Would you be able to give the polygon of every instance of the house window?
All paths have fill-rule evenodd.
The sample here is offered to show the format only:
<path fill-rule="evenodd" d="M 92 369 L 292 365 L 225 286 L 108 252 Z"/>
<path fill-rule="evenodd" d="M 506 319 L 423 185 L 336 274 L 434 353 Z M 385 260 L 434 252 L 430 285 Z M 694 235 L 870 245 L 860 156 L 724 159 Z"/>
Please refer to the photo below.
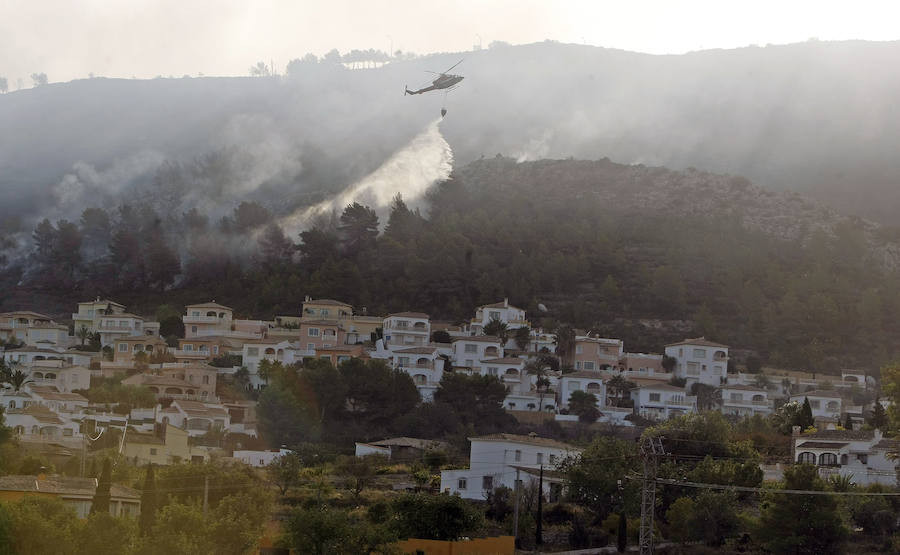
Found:
<path fill-rule="evenodd" d="M 583 346 L 581 345 L 576 345 L 576 354 L 583 354 Z"/>
<path fill-rule="evenodd" d="M 186 352 L 192 352 L 193 350 L 193 345 L 191 344 L 184 344 L 183 346 L 183 350 Z"/>
<path fill-rule="evenodd" d="M 687 365 L 687 375 L 694 376 L 698 376 L 700 372 L 698 363 L 689 362 Z"/>
<path fill-rule="evenodd" d="M 501 319 L 501 315 L 500 311 L 489 311 L 489 319 L 492 320 L 499 320 Z"/>
<path fill-rule="evenodd" d="M 202 381 L 203 384 L 209 384 L 209 376 L 203 376 Z"/>
<path fill-rule="evenodd" d="M 516 462 L 520 462 L 522 453 L 521 450 L 515 450 L 514 457 L 514 461 Z"/>
<path fill-rule="evenodd" d="M 571 381 L 569 387 L 570 391 L 576 391 L 581 389 L 581 383 L 578 381 Z"/>
<path fill-rule="evenodd" d="M 823 466 L 835 466 L 839 463 L 836 455 L 832 453 L 822 453 L 819 457 L 819 464 Z"/>
<path fill-rule="evenodd" d="M 200 312 L 198 311 L 192 311 L 192 316 L 194 317 L 198 317 L 200 316 Z"/>
<path fill-rule="evenodd" d="M 649 396 L 649 401 L 652 402 L 659 402 L 660 400 L 660 393 L 650 393 Z"/>
<path fill-rule="evenodd" d="M 816 454 L 809 452 L 802 452 L 798 457 L 798 463 L 804 464 L 811 464 L 816 465 Z"/>
<path fill-rule="evenodd" d="M 869 455 L 860 453 L 861 454 L 857 454 L 857 458 L 859 462 L 863 464 L 867 464 L 868 460 L 868 456 Z"/>
<path fill-rule="evenodd" d="M 307 350 L 310 351 L 314 351 L 315 349 L 315 344 L 311 343 L 308 343 L 307 346 Z"/>
<path fill-rule="evenodd" d="M 317 328 L 309 328 L 308 331 L 308 336 L 311 337 L 318 337 L 320 334 L 320 330 Z"/>
<path fill-rule="evenodd" d="M 157 448 L 150 448 L 150 455 L 153 456 L 157 455 Z"/>
<path fill-rule="evenodd" d="M 217 346 L 213 346 L 212 352 L 214 353 L 212 354 L 218 354 L 219 352 L 219 347 Z"/>
<path fill-rule="evenodd" d="M 706 350 L 704 349 L 693 349 L 693 357 L 696 358 L 706 358 Z"/>
<path fill-rule="evenodd" d="M 583 366 L 584 370 L 593 370 L 595 369 L 595 365 L 593 361 L 584 361 Z"/>
<path fill-rule="evenodd" d="M 487 373 L 488 375 L 497 376 L 498 374 L 498 368 L 494 367 L 488 367 L 487 369 Z"/>
<path fill-rule="evenodd" d="M 118 348 L 119 352 L 126 352 L 128 351 L 128 347 L 127 344 L 123 343 L 118 344 Z"/>
<path fill-rule="evenodd" d="M 550 454 L 549 457 L 549 462 L 551 465 L 556 463 L 556 455 Z"/>
<path fill-rule="evenodd" d="M 509 402 L 508 404 L 508 408 L 510 409 L 514 409 L 516 407 L 516 403 L 514 402 Z"/>
<path fill-rule="evenodd" d="M 465 344 L 464 351 L 466 353 L 477 353 L 477 345 L 473 344 Z"/>
<path fill-rule="evenodd" d="M 821 405 L 821 404 L 820 400 L 811 400 L 810 403 L 811 408 L 814 409 L 819 409 Z"/>
<path fill-rule="evenodd" d="M 247 350 L 247 356 L 250 357 L 257 357 L 259 354 L 259 348 L 257 347 L 248 347 Z"/>
<path fill-rule="evenodd" d="M 740 393 L 731 393 L 730 396 L 730 400 L 735 401 L 742 401 L 744 396 Z"/>
<path fill-rule="evenodd" d="M 722 374 L 723 370 L 722 366 L 717 365 L 713 367 L 713 374 L 717 376 L 723 375 Z"/>
<path fill-rule="evenodd" d="M 482 483 L 482 489 L 485 490 L 493 490 L 493 476 L 483 476 Z"/>
<path fill-rule="evenodd" d="M 399 357 L 398 362 L 399 366 L 409 366 L 409 357 Z"/>
<path fill-rule="evenodd" d="M 264 466 L 265 464 L 265 463 L 264 459 L 259 459 L 258 465 L 260 466 Z"/>
<path fill-rule="evenodd" d="M 540 453 L 540 452 L 536 454 L 536 464 L 543 464 L 543 453 Z"/>
<path fill-rule="evenodd" d="M 198 329 L 198 327 L 196 326 L 191 326 L 191 329 L 192 333 L 197 333 Z"/>
<path fill-rule="evenodd" d="M 465 490 L 467 487 L 467 479 L 465 478 L 459 478 L 458 481 L 458 489 L 461 490 Z"/>

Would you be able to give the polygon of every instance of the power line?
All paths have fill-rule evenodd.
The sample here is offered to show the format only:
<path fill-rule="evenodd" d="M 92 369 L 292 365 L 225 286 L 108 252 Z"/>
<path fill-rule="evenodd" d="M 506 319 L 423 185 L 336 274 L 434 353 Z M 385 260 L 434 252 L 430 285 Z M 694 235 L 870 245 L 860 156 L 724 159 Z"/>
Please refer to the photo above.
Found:
<path fill-rule="evenodd" d="M 838 492 L 818 490 L 803 490 L 785 489 L 765 488 L 742 486 L 703 483 L 687 481 L 681 481 L 669 479 L 657 478 L 656 482 L 663 485 L 679 486 L 708 489 L 713 489 L 748 492 L 803 495 L 840 495 L 845 496 L 900 497 L 900 492 L 856 492 L 852 491 L 844 492 Z"/>

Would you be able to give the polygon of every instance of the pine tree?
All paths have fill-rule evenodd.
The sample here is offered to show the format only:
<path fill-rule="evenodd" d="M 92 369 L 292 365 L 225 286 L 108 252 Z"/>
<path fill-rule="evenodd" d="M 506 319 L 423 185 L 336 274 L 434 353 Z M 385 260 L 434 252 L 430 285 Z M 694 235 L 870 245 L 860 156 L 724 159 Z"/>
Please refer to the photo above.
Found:
<path fill-rule="evenodd" d="M 139 523 L 140 534 L 144 536 L 148 535 L 151 531 L 155 523 L 157 503 L 157 495 L 152 462 L 148 466 L 141 496 L 141 511 Z"/>
<path fill-rule="evenodd" d="M 810 403 L 808 397 L 805 396 L 803 406 L 799 414 L 797 423 L 803 431 L 813 426 L 815 422 L 813 417 Z"/>
<path fill-rule="evenodd" d="M 106 459 L 104 463 L 90 510 L 90 514 L 101 513 L 109 513 L 110 504 L 111 468 L 110 460 Z"/>
<path fill-rule="evenodd" d="M 873 428 L 882 430 L 887 426 L 888 422 L 886 411 L 880 401 L 876 398 L 872 414 L 870 418 L 869 423 Z"/>

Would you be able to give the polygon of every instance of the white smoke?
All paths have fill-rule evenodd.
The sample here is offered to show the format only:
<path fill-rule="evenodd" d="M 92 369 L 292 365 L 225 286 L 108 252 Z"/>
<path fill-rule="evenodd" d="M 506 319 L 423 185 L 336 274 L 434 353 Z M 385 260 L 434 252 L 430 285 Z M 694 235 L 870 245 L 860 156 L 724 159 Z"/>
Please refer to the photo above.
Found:
<path fill-rule="evenodd" d="M 334 197 L 308 208 L 299 210 L 281 219 L 279 223 L 291 237 L 307 227 L 316 217 L 340 210 L 354 202 L 359 202 L 376 209 L 387 207 L 398 192 L 407 203 L 413 203 L 424 195 L 428 188 L 435 183 L 447 179 L 452 171 L 453 155 L 451 148 L 440 132 L 439 126 L 441 120 L 437 119 L 429 124 L 423 131 L 390 157 L 376 170 Z"/>
<path fill-rule="evenodd" d="M 517 163 L 521 163 L 546 158 L 549 154 L 551 142 L 554 136 L 552 129 L 545 129 L 540 135 L 530 139 L 529 142 L 518 151 L 513 154 L 516 158 Z"/>
<path fill-rule="evenodd" d="M 66 218 L 76 221 L 84 209 L 93 206 L 110 206 L 127 196 L 126 191 L 133 187 L 136 180 L 151 173 L 166 159 L 161 153 L 151 150 L 145 150 L 124 158 L 118 159 L 109 167 L 103 170 L 99 170 L 91 164 L 81 161 L 75 163 L 71 172 L 65 175 L 59 183 L 54 186 L 52 192 L 55 200 L 50 211 L 42 215 L 52 220 Z"/>

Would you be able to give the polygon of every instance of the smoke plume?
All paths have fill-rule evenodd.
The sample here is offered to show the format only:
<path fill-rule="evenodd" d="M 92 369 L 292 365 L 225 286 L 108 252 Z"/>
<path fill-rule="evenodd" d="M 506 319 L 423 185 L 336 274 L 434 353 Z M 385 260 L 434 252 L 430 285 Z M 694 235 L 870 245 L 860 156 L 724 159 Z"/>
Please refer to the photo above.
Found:
<path fill-rule="evenodd" d="M 294 235 L 308 226 L 311 221 L 318 216 L 342 209 L 353 202 L 360 202 L 377 210 L 387 207 L 398 192 L 407 203 L 413 203 L 422 196 L 430 186 L 439 181 L 447 179 L 452 171 L 453 155 L 451 147 L 440 132 L 441 118 L 433 121 L 407 144 L 393 154 L 377 169 L 337 195 L 308 208 L 301 209 L 281 219 L 280 224 L 289 235 Z"/>

